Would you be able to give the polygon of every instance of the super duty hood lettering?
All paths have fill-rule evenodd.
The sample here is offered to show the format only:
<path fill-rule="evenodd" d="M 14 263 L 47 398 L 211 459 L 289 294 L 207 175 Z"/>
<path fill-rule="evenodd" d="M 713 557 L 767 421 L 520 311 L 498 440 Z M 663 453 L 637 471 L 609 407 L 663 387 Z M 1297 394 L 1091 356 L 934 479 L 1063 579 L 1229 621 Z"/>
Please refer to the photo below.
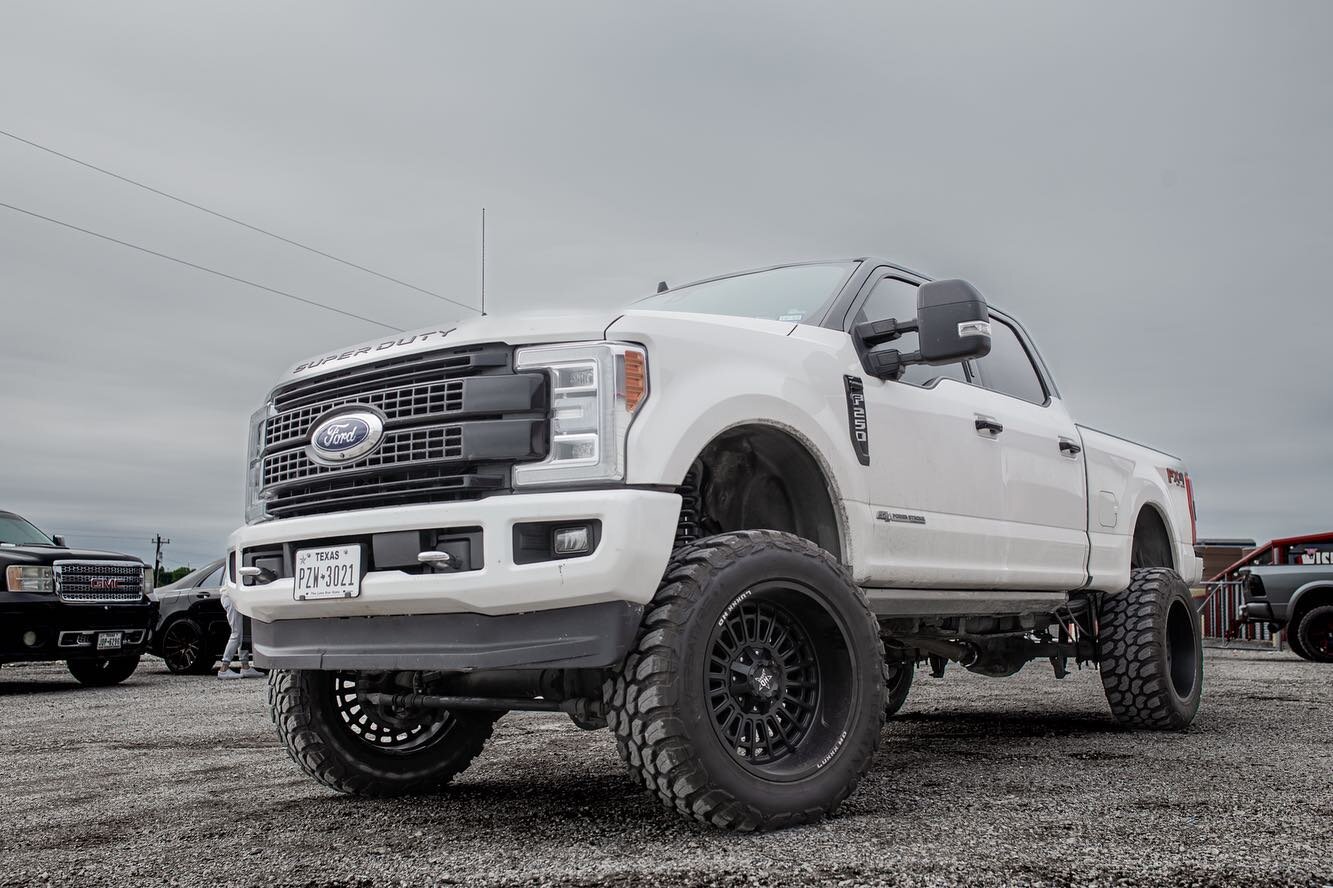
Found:
<path fill-rule="evenodd" d="M 443 339 L 458 328 L 450 328 L 446 330 L 430 330 L 408 334 L 398 338 L 391 338 L 374 345 L 364 345 L 339 353 L 301 363 L 292 369 L 291 374 L 296 375 L 306 370 L 317 368 L 331 362 L 345 361 L 374 352 L 379 353 L 391 349 L 404 347 L 419 342 L 424 342 L 432 338 Z"/>
<path fill-rule="evenodd" d="M 618 317 L 618 313 L 594 312 L 577 312 L 557 313 L 546 312 L 500 316 L 477 317 L 448 326 L 428 327 L 362 342 L 340 351 L 314 356 L 293 366 L 286 372 L 284 381 L 371 363 L 375 361 L 448 348 L 491 343 L 505 343 L 516 346 L 529 344 L 597 340 L 603 339 L 609 325 Z"/>

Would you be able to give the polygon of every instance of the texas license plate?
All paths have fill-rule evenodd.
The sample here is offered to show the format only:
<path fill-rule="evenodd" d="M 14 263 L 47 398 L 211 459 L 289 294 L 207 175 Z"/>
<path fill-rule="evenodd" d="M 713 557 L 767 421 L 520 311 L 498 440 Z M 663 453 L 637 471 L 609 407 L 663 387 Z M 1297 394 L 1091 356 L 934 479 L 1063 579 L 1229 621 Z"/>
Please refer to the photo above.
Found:
<path fill-rule="evenodd" d="M 117 650 L 122 648 L 123 644 L 123 632 L 99 632 L 97 636 L 97 650 Z"/>
<path fill-rule="evenodd" d="M 294 596 L 296 600 L 313 600 L 357 597 L 360 593 L 362 548 L 355 545 L 348 545 L 299 550 L 296 554 Z"/>

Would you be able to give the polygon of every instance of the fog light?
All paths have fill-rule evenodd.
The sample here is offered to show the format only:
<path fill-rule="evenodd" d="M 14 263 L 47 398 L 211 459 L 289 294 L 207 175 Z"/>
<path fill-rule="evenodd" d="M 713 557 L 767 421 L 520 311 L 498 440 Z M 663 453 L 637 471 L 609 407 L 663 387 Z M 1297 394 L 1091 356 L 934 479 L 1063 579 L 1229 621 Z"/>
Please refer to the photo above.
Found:
<path fill-rule="evenodd" d="M 588 524 L 555 529 L 553 536 L 553 550 L 555 555 L 574 555 L 588 552 L 591 547 L 591 533 Z"/>
<path fill-rule="evenodd" d="M 31 648 L 37 646 L 38 642 L 38 636 L 36 632 L 30 630 L 23 633 L 22 637 L 22 641 L 24 645 Z"/>

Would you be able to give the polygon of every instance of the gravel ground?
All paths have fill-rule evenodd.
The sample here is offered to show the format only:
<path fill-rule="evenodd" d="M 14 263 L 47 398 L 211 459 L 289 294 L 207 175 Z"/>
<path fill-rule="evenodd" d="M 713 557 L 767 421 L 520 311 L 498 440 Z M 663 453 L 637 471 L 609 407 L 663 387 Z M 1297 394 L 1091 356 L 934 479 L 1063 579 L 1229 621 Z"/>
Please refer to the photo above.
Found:
<path fill-rule="evenodd" d="M 340 797 L 302 776 L 279 747 L 263 707 L 263 682 L 173 677 L 151 658 L 126 685 L 101 691 L 78 688 L 59 666 L 4 667 L 0 682 L 7 718 L 0 740 L 0 884 L 369 886 L 435 884 L 534 885 L 956 885 L 1325 885 L 1333 882 L 1333 669 L 1272 652 L 1209 650 L 1205 703 L 1193 728 L 1182 736 L 1124 732 L 1111 724 L 1096 672 L 1084 671 L 1056 684 L 1043 663 L 1002 681 L 953 670 L 940 682 L 920 674 L 910 701 L 888 728 L 876 765 L 838 816 L 818 826 L 759 836 L 721 834 L 677 819 L 627 782 L 607 732 L 580 732 L 563 716 L 510 714 L 475 766 L 439 797 L 383 801 Z"/>

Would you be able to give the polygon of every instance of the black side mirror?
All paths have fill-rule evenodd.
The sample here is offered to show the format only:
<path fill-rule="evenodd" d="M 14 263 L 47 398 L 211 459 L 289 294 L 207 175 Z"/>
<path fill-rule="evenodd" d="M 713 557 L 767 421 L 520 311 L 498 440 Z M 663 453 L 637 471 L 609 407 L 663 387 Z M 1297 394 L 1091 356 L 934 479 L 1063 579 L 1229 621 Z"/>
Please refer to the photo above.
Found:
<path fill-rule="evenodd" d="M 983 297 L 972 285 L 962 280 L 944 280 L 923 284 L 918 289 L 917 316 L 914 320 L 902 321 L 891 319 L 860 324 L 855 332 L 866 352 L 865 357 L 870 371 L 881 378 L 898 379 L 904 367 L 914 364 L 938 365 L 955 363 L 988 354 L 991 346 L 991 337 L 988 307 Z M 918 351 L 905 353 L 884 346 L 908 332 L 918 332 Z"/>
<path fill-rule="evenodd" d="M 991 347 L 991 331 L 987 303 L 980 293 L 966 281 L 955 279 L 926 283 L 919 288 L 917 324 L 920 362 L 933 365 L 946 364 L 987 355 Z"/>
<path fill-rule="evenodd" d="M 53 534 L 52 537 L 53 544 L 57 547 L 62 548 L 67 548 L 67 544 L 66 539 L 63 535 Z"/>

